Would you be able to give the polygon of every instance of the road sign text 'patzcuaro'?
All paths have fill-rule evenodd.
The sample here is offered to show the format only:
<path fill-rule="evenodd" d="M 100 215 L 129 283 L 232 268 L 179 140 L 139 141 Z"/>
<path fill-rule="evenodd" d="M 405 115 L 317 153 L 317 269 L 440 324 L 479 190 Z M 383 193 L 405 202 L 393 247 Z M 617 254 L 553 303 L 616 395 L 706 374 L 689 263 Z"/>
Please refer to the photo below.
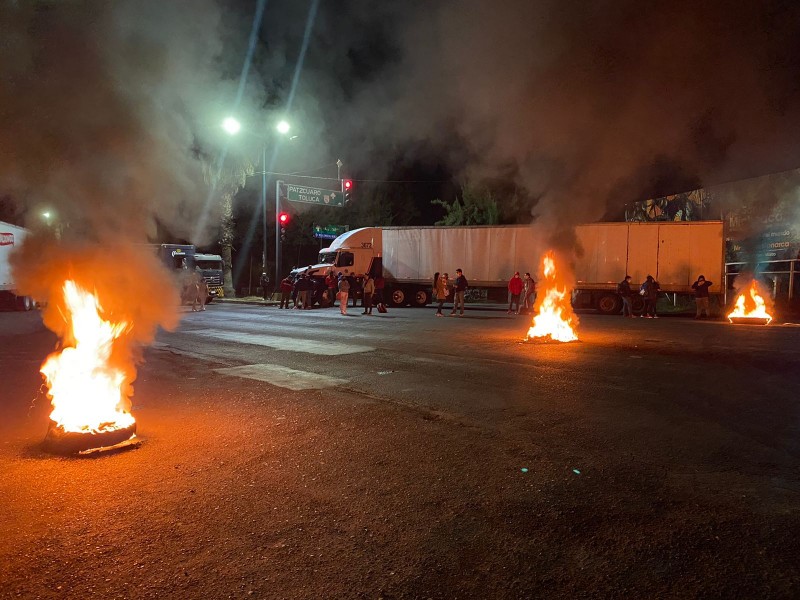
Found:
<path fill-rule="evenodd" d="M 310 187 L 286 184 L 286 197 L 288 201 L 340 207 L 344 205 L 344 194 L 340 191 L 328 190 Z"/>

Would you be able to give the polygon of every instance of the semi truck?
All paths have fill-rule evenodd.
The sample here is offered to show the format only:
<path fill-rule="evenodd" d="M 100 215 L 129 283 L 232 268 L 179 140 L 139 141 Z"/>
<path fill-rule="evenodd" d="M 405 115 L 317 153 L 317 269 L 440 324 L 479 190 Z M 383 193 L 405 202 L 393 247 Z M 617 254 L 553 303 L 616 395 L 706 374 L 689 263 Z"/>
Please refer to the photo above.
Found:
<path fill-rule="evenodd" d="M 208 282 L 208 292 L 207 303 L 211 303 L 215 297 L 221 296 L 222 282 L 222 256 L 197 253 L 194 245 L 182 244 L 161 244 L 152 246 L 165 267 L 174 273 L 181 288 L 185 288 L 188 283 L 187 277 L 199 268 L 201 276 Z M 185 297 L 182 302 L 189 303 L 189 298 Z"/>
<path fill-rule="evenodd" d="M 195 253 L 194 257 L 195 265 L 200 271 L 208 286 L 209 292 L 208 303 L 217 297 L 223 297 L 223 260 L 221 256 L 215 254 Z"/>
<path fill-rule="evenodd" d="M 457 227 L 369 227 L 352 230 L 341 235 L 319 253 L 319 263 L 293 272 L 295 276 L 303 272 L 316 279 L 323 278 L 330 270 L 359 278 L 368 272 L 373 276 L 382 272 L 386 283 L 386 296 L 394 306 L 424 306 L 431 302 L 431 282 L 433 273 L 463 269 L 471 288 L 486 288 L 489 296 L 505 302 L 508 281 L 515 271 L 530 272 L 537 278 L 540 259 L 535 230 L 529 226 L 461 226 Z M 577 226 L 577 237 L 581 246 L 575 265 L 576 282 L 572 296 L 575 307 L 594 308 L 607 314 L 621 311 L 622 302 L 615 285 L 629 273 L 635 282 L 642 282 L 649 273 L 659 280 L 664 293 L 691 293 L 691 284 L 700 273 L 722 287 L 724 256 L 723 222 L 652 223 L 601 223 Z"/>
<path fill-rule="evenodd" d="M 9 259 L 13 250 L 21 245 L 28 234 L 26 229 L 4 222 L 0 221 L 0 303 L 5 306 L 24 311 L 28 311 L 34 308 L 35 304 L 31 297 L 17 295 L 16 288 Z"/>

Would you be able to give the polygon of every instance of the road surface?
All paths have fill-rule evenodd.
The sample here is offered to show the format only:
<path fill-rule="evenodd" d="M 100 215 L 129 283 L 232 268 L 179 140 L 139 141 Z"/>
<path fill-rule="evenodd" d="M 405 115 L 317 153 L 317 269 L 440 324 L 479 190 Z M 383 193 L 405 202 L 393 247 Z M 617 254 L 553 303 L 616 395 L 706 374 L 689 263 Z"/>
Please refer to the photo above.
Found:
<path fill-rule="evenodd" d="M 39 390 L 38 367 L 55 342 L 33 314 L 0 313 L 0 374 L 5 384 L 0 406 L 0 559 L 3 597 L 122 598 L 339 598 L 572 598 L 581 596 L 790 598 L 800 596 L 800 473 L 799 326 L 752 327 L 674 318 L 651 320 L 580 314 L 579 343 L 522 343 L 529 318 L 471 309 L 463 318 L 434 318 L 434 310 L 396 309 L 379 316 L 340 316 L 337 309 L 304 311 L 213 303 L 205 313 L 187 313 L 177 332 L 162 332 L 145 355 L 135 387 L 134 410 L 144 442 L 140 449 L 89 461 L 50 457 L 37 448 L 47 426 L 48 404 Z"/>

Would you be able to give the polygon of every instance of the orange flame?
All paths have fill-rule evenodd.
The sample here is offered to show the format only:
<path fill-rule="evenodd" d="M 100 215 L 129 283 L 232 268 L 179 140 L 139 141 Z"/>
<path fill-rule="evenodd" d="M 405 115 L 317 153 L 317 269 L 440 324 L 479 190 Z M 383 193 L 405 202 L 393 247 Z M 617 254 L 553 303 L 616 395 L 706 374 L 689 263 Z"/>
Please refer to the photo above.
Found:
<path fill-rule="evenodd" d="M 734 304 L 734 310 L 728 316 L 729 320 L 736 318 L 748 318 L 767 319 L 767 324 L 772 320 L 772 316 L 767 312 L 765 300 L 758 292 L 756 281 L 754 279 L 746 290 L 738 295 Z"/>
<path fill-rule="evenodd" d="M 51 354 L 41 368 L 49 389 L 48 393 L 54 408 L 50 417 L 61 429 L 71 432 L 92 433 L 111 431 L 128 427 L 136 421 L 127 409 L 128 399 L 124 391 L 128 386 L 128 377 L 124 371 L 111 365 L 110 360 L 115 340 L 131 328 L 128 322 L 111 323 L 100 316 L 103 310 L 96 296 L 79 287 L 74 281 L 66 281 L 63 286 L 66 314 L 62 315 L 68 325 L 64 338 L 66 346 L 62 351 Z"/>
<path fill-rule="evenodd" d="M 553 252 L 548 252 L 543 259 L 543 268 L 545 280 L 545 290 L 537 312 L 533 319 L 533 324 L 528 331 L 527 339 L 543 337 L 562 342 L 568 342 L 578 340 L 575 328 L 577 324 L 577 318 L 573 313 L 567 288 L 563 286 L 559 289 L 554 256 Z"/>

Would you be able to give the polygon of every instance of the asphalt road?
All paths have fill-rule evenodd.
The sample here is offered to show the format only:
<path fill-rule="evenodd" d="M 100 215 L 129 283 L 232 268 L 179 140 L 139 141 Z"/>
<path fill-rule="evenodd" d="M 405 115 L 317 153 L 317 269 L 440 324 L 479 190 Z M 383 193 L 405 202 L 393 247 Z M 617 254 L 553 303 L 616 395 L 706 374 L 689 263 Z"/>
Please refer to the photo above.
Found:
<path fill-rule="evenodd" d="M 340 316 L 337 309 L 302 311 L 216 303 L 203 313 L 187 313 L 178 331 L 161 333 L 144 355 L 133 405 L 144 444 L 136 450 L 92 460 L 49 457 L 36 446 L 46 430 L 48 407 L 39 390 L 37 368 L 55 342 L 33 314 L 0 313 L 0 473 L 0 597 L 117 598 L 334 598 L 726 597 L 793 598 L 800 596 L 800 398 L 800 326 L 778 324 L 760 328 L 674 318 L 651 320 L 580 314 L 579 343 L 522 343 L 529 319 L 494 311 L 469 310 L 463 318 L 434 318 L 433 310 L 397 309 L 380 316 Z"/>

